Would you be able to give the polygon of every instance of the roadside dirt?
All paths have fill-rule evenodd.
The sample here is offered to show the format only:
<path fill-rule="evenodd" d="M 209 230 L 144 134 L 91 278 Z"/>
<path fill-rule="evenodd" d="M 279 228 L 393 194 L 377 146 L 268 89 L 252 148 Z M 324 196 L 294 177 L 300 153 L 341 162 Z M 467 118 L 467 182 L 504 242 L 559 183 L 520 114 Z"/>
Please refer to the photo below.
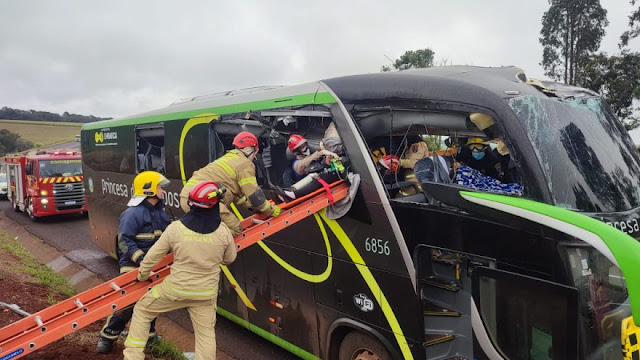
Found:
<path fill-rule="evenodd" d="M 19 257 L 0 248 L 0 298 L 1 302 L 19 305 L 22 310 L 33 313 L 50 306 L 50 302 L 65 300 L 64 296 L 45 286 L 37 283 L 35 279 L 29 275 L 20 272 L 21 263 Z M 73 334 L 69 335 L 63 339 L 50 344 L 40 350 L 22 358 L 33 360 L 49 359 L 64 360 L 92 359 L 97 360 L 117 360 L 122 359 L 123 339 L 119 339 L 112 353 L 104 355 L 96 353 L 95 349 L 99 332 L 105 320 L 101 320 Z M 22 319 L 22 316 L 3 307 L 0 311 L 0 328 Z M 160 359 L 147 355 L 146 359 Z"/>

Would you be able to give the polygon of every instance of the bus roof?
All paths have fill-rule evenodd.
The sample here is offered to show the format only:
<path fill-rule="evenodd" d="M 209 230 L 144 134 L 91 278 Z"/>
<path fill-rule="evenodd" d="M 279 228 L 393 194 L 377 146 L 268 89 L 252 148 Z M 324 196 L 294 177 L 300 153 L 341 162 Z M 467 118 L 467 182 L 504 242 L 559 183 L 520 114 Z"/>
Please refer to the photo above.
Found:
<path fill-rule="evenodd" d="M 229 91 L 183 99 L 163 108 L 127 117 L 84 124 L 83 130 L 99 129 L 130 124 L 138 124 L 189 118 L 205 113 L 225 114 L 311 104 L 328 104 L 336 101 L 323 86 L 323 82 L 344 102 L 394 98 L 457 101 L 479 104 L 484 104 L 489 107 L 504 106 L 503 99 L 515 96 L 530 95 L 543 97 L 551 94 L 555 96 L 598 95 L 585 89 L 577 88 L 555 83 L 527 79 L 522 70 L 514 66 L 503 67 L 449 66 L 391 72 L 356 75 L 333 78 L 294 86 L 269 86 Z"/>

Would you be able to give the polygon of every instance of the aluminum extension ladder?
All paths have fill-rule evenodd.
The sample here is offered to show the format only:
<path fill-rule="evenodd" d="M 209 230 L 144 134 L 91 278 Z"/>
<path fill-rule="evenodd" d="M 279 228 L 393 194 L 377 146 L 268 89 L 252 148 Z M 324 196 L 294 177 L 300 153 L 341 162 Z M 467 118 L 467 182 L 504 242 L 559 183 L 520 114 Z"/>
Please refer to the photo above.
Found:
<path fill-rule="evenodd" d="M 138 270 L 134 270 L 38 312 L 0 329 L 0 360 L 16 359 L 29 354 L 57 340 L 136 302 L 154 286 L 162 282 L 170 272 L 170 267 L 173 261 L 173 254 L 167 254 L 154 268 L 149 281 L 141 282 L 136 281 Z M 282 214 L 274 219 L 261 214 L 256 214 L 242 221 L 243 232 L 234 238 L 238 252 L 325 208 L 335 201 L 345 198 L 348 194 L 349 186 L 341 180 L 306 196 L 281 205 Z"/>

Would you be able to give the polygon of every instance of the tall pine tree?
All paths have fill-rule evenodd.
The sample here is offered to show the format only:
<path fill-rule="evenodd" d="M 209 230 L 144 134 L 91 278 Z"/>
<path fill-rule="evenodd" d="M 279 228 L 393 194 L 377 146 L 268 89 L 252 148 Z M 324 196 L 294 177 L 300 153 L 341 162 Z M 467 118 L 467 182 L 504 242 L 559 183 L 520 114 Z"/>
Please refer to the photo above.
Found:
<path fill-rule="evenodd" d="M 579 83 L 580 68 L 585 60 L 599 49 L 601 41 L 605 33 L 605 28 L 608 24 L 607 12 L 601 5 L 599 0 L 549 0 L 550 7 L 543 16 L 540 42 L 543 46 L 543 58 L 541 64 L 545 70 L 545 74 L 554 79 L 570 84 L 575 84 Z"/>

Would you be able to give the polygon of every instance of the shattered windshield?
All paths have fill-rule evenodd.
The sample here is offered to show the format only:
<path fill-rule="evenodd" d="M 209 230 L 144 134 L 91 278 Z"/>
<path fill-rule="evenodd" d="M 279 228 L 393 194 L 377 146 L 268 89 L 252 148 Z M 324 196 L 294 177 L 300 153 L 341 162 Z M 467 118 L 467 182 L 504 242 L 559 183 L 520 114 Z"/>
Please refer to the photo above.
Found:
<path fill-rule="evenodd" d="M 556 205 L 569 209 L 588 212 L 615 212 L 633 209 L 640 205 L 640 160 L 625 129 L 599 97 L 559 99 L 530 96 L 524 96 L 510 99 L 509 104 L 517 116 L 521 119 L 541 165 Z"/>

